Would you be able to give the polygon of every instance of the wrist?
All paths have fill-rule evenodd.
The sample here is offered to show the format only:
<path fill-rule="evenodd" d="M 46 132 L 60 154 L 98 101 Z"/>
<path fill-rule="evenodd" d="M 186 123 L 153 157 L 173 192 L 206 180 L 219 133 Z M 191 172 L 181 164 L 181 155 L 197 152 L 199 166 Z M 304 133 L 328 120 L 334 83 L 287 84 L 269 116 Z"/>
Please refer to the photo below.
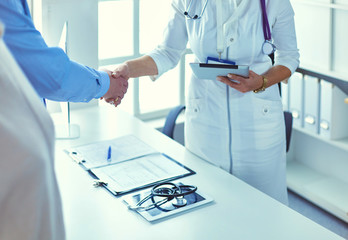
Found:
<path fill-rule="evenodd" d="M 132 67 L 132 63 L 131 61 L 127 61 L 125 62 L 124 63 L 124 67 L 126 71 L 126 73 L 128 76 L 129 77 L 133 77 L 135 76 L 131 76 L 132 70 L 131 72 Z"/>
<path fill-rule="evenodd" d="M 265 90 L 267 86 L 268 79 L 264 76 L 260 76 L 262 77 L 262 85 L 261 87 L 254 90 L 252 91 L 255 93 L 261 92 L 265 91 Z"/>
<path fill-rule="evenodd" d="M 99 87 L 99 91 L 98 89 L 97 93 L 94 98 L 99 99 L 99 98 L 104 96 L 108 91 L 110 87 L 110 82 L 112 77 L 111 76 L 110 71 L 104 70 L 100 70 L 100 76 L 97 80 L 97 84 Z"/>

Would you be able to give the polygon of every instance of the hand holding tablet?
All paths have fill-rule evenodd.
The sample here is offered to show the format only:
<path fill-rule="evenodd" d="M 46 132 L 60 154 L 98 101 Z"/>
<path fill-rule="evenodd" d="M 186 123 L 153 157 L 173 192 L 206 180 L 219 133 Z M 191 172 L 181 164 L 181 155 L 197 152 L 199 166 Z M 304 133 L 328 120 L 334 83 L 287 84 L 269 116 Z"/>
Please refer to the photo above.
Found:
<path fill-rule="evenodd" d="M 227 76 L 228 73 L 239 75 L 244 77 L 248 77 L 249 75 L 249 67 L 245 65 L 236 65 L 220 64 L 216 64 L 194 63 L 190 63 L 190 65 L 192 69 L 194 74 L 197 78 L 202 79 L 216 80 L 217 75 L 218 76 Z"/>

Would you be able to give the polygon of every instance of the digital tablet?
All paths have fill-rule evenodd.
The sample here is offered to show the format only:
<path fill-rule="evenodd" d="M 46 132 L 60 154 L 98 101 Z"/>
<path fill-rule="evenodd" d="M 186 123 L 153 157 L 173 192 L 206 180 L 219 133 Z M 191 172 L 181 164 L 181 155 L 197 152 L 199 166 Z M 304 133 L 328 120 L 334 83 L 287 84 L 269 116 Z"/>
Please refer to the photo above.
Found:
<path fill-rule="evenodd" d="M 172 204 L 176 202 L 175 198 L 163 204 L 142 211 L 136 210 L 137 213 L 150 222 L 154 222 L 166 219 L 171 216 L 181 213 L 190 211 L 194 208 L 213 202 L 214 200 L 210 197 L 202 193 L 197 190 L 197 191 L 188 195 L 184 196 L 184 198 L 187 202 L 186 206 L 181 207 L 177 207 Z M 138 192 L 133 195 L 127 195 L 122 198 L 124 203 L 128 206 L 134 206 L 138 202 L 149 194 L 151 190 L 147 189 L 142 191 Z M 152 204 L 155 200 L 155 202 L 162 198 L 156 199 L 157 197 L 151 199 L 144 203 L 145 208 L 148 204 Z M 178 183 L 178 185 L 182 185 L 182 183 Z"/>
<path fill-rule="evenodd" d="M 245 77 L 249 77 L 249 67 L 245 65 L 236 65 L 220 64 L 216 64 L 194 63 L 190 63 L 190 65 L 192 69 L 194 74 L 197 78 L 202 79 L 216 80 L 217 75 L 218 76 L 226 76 L 230 73 L 238 75 Z"/>

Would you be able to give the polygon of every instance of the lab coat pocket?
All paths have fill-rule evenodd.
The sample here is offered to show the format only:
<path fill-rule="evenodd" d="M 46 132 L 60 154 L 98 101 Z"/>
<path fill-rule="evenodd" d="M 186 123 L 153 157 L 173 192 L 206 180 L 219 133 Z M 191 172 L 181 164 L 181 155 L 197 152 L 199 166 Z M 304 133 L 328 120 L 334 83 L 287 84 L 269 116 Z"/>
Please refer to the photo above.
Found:
<path fill-rule="evenodd" d="M 253 132 L 254 130 L 255 148 L 258 149 L 269 149 L 280 145 L 284 143 L 285 139 L 285 126 L 282 105 L 281 101 L 276 101 L 261 99 L 257 99 L 254 104 L 255 106 L 253 117 L 254 117 Z"/>
<path fill-rule="evenodd" d="M 203 126 L 208 128 L 209 127 L 217 125 L 217 119 L 213 117 L 216 113 L 210 108 L 211 107 L 206 105 L 206 99 L 202 98 L 194 98 L 192 99 L 188 99 L 186 110 L 185 115 L 186 113 L 186 120 L 189 124 L 190 122 L 191 127 Z"/>
<path fill-rule="evenodd" d="M 196 99 L 189 99 L 187 105 L 185 115 L 186 113 L 187 117 L 194 118 L 198 118 L 202 110 L 203 106 L 203 99 L 199 98 L 194 98 Z"/>

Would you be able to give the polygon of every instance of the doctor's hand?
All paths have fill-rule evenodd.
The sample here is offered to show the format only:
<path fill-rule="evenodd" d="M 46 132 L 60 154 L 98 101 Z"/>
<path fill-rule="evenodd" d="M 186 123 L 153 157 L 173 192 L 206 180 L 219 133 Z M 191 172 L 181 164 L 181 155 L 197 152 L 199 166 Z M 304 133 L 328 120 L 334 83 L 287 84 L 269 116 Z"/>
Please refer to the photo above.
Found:
<path fill-rule="evenodd" d="M 262 87 L 263 83 L 263 77 L 250 70 L 249 73 L 249 77 L 243 77 L 238 75 L 232 74 L 228 74 L 227 77 L 223 76 L 219 76 L 218 75 L 217 80 L 223 83 L 224 83 L 240 92 L 244 93 L 258 89 Z"/>
<path fill-rule="evenodd" d="M 115 107 L 119 105 L 124 96 L 127 91 L 128 85 L 128 78 L 120 77 L 122 76 L 117 77 L 113 76 L 111 71 L 103 69 L 109 76 L 110 80 L 110 84 L 109 88 L 107 92 L 101 99 L 103 99 L 107 102 L 115 106 Z"/>
<path fill-rule="evenodd" d="M 127 80 L 130 78 L 130 71 L 129 67 L 127 63 L 124 63 L 120 65 L 112 72 L 112 76 L 116 78 L 122 77 L 123 78 Z"/>

